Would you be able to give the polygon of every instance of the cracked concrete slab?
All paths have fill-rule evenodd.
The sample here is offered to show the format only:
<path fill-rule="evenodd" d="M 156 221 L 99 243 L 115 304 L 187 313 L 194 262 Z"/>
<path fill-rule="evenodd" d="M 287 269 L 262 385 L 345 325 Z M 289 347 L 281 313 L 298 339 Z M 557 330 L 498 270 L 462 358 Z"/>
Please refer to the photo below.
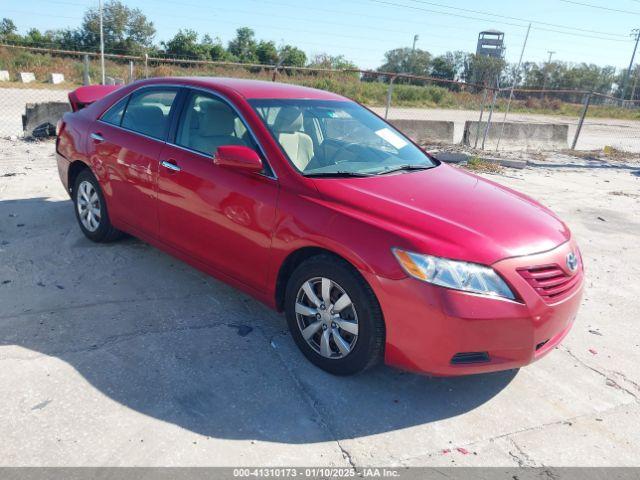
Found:
<path fill-rule="evenodd" d="M 521 370 L 461 378 L 431 378 L 382 367 L 354 378 L 333 377 L 311 366 L 298 351 L 287 332 L 284 318 L 243 294 L 132 238 L 110 245 L 94 245 L 82 237 L 75 224 L 72 207 L 58 181 L 51 144 L 0 141 L 0 173 L 18 173 L 0 179 L 0 414 L 4 426 L 0 460 L 3 465 L 334 465 L 444 466 L 639 465 L 640 331 L 635 315 L 640 297 L 639 204 L 640 168 L 531 168 L 505 171 L 489 178 L 529 194 L 556 210 L 576 234 L 587 266 L 587 292 L 575 326 L 563 344 L 544 359 Z"/>

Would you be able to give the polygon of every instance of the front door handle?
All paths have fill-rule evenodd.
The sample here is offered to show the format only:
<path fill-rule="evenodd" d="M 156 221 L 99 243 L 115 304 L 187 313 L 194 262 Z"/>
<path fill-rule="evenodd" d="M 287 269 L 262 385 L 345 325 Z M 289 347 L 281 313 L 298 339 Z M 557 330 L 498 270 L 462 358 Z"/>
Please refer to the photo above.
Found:
<path fill-rule="evenodd" d="M 104 142 L 104 137 L 100 134 L 95 132 L 90 134 L 91 139 L 98 143 Z"/>
<path fill-rule="evenodd" d="M 173 163 L 173 161 L 170 160 L 166 161 L 161 161 L 160 165 L 172 171 L 178 172 L 182 170 L 181 169 L 177 164 Z"/>

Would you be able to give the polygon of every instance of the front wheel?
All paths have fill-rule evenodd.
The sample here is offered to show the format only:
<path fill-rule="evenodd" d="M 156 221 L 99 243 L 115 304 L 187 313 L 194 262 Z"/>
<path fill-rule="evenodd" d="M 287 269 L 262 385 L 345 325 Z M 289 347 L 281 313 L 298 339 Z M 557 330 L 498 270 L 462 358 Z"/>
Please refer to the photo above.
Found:
<path fill-rule="evenodd" d="M 319 255 L 304 262 L 293 273 L 287 285 L 285 300 L 285 308 L 288 325 L 294 340 L 304 355 L 314 364 L 324 370 L 337 375 L 346 375 L 358 373 L 376 364 L 382 358 L 385 331 L 382 313 L 378 302 L 371 288 L 357 271 L 348 263 L 329 255 Z"/>

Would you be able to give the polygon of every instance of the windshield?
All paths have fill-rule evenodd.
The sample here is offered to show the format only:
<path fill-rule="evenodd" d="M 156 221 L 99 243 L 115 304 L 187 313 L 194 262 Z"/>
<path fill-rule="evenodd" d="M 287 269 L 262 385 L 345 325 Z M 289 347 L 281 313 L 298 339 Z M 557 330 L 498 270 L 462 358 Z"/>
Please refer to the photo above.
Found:
<path fill-rule="evenodd" d="M 406 170 L 432 168 L 436 163 L 399 132 L 363 107 L 353 102 L 342 101 L 271 99 L 258 99 L 249 101 L 262 119 L 293 165 L 305 176 L 353 175 L 358 176 L 376 175 Z"/>

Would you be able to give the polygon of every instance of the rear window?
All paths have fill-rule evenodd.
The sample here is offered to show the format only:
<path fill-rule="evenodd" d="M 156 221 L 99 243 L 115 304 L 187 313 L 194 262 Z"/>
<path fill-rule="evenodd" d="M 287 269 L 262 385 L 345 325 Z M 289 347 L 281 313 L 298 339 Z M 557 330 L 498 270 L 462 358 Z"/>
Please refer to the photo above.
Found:
<path fill-rule="evenodd" d="M 164 139 L 168 126 L 169 114 L 177 93 L 177 89 L 152 89 L 133 94 L 127 106 L 123 116 L 121 126 L 130 130 L 155 138 L 160 139 Z"/>

